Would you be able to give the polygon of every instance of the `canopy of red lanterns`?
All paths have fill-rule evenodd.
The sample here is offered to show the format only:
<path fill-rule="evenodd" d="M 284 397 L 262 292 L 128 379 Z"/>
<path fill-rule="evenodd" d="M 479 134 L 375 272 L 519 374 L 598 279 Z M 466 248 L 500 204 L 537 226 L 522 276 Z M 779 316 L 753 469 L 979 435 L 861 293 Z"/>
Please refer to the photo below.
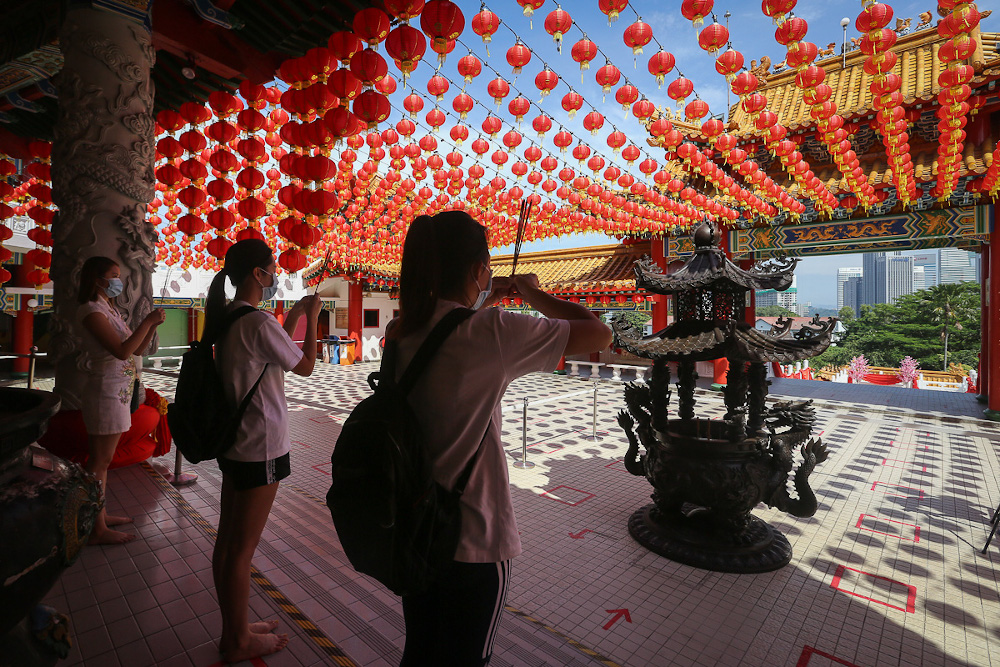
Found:
<path fill-rule="evenodd" d="M 585 78 L 591 70 L 605 97 L 589 100 L 532 48 L 537 32 L 519 34 L 485 3 L 468 21 L 475 38 L 466 33 L 467 16 L 450 0 L 386 0 L 384 8 L 358 11 L 351 30 L 331 34 L 327 45 L 282 63 L 277 86 L 242 82 L 237 95 L 222 91 L 157 115 L 157 196 L 149 205 L 149 222 L 161 229 L 156 258 L 170 265 L 215 269 L 233 241 L 261 237 L 278 247 L 280 268 L 293 273 L 328 255 L 332 272 L 374 277 L 391 288 L 406 231 L 415 216 L 453 208 L 466 210 L 488 228 L 494 248 L 514 242 L 517 211 L 525 197 L 533 203 L 526 240 L 597 231 L 616 237 L 659 237 L 679 233 L 704 219 L 745 226 L 767 224 L 777 216 L 793 221 L 809 210 L 828 217 L 838 208 L 872 207 L 887 197 L 870 183 L 851 145 L 848 120 L 839 115 L 805 20 L 791 15 L 797 0 L 762 0 L 762 11 L 776 23 L 775 40 L 784 47 L 817 133 L 844 179 L 839 198 L 819 180 L 732 43 L 727 28 L 715 20 L 713 0 L 683 0 L 679 12 L 697 28 L 697 44 L 709 55 L 754 127 L 738 135 L 716 118 L 628 0 L 599 0 L 609 25 L 628 16 L 621 39 L 647 66 L 631 80 L 559 4 L 550 9 L 539 25 L 555 41 L 560 59 L 570 57 Z M 863 0 L 857 20 L 879 130 L 892 170 L 892 185 L 904 207 L 918 196 L 908 141 L 909 116 L 902 99 L 890 5 Z M 980 16 L 975 4 L 940 0 L 949 14 L 937 27 L 942 38 L 937 179 L 931 194 L 944 200 L 956 190 L 967 120 L 982 102 L 969 85 L 975 72 L 967 63 Z M 0 219 L 25 213 L 35 221 L 32 280 L 40 285 L 47 277 L 52 213 L 47 144 L 35 141 L 21 186 L 0 182 Z M 966 189 L 994 197 L 1000 189 L 1000 152 L 985 175 Z M 776 156 L 789 179 L 777 184 L 752 157 L 759 146 Z M 611 93 L 635 127 L 617 128 L 601 110 Z M 539 17 L 546 0 L 516 0 L 525 15 Z M 670 74 L 666 95 L 679 108 L 676 114 L 653 103 Z M 544 107 L 555 98 L 572 123 L 557 123 Z M 0 159 L 0 177 L 11 174 L 14 165 Z M 422 86 L 414 84 L 417 72 L 433 72 Z M 485 80 L 485 99 L 470 94 Z M 533 77 L 523 72 L 534 64 L 539 70 Z"/>

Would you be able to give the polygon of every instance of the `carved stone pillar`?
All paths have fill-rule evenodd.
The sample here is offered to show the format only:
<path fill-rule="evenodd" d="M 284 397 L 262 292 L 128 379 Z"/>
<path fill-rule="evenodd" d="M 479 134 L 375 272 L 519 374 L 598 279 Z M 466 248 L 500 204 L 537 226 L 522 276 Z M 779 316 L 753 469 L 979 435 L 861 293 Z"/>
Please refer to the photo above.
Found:
<path fill-rule="evenodd" d="M 52 322 L 52 350 L 56 358 L 56 390 L 62 398 L 64 408 L 78 408 L 82 369 L 88 364 L 72 325 L 78 304 L 76 296 L 81 268 L 87 258 L 101 254 L 118 262 L 125 289 L 115 302 L 133 329 L 153 307 L 151 273 L 154 267 L 156 230 L 146 222 L 146 205 L 154 196 L 154 148 L 153 88 L 150 73 L 155 54 L 147 27 L 121 14 L 86 7 L 69 10 L 58 39 L 66 64 L 58 76 L 59 110 L 52 155 L 53 201 L 60 207 L 51 228 L 54 236 L 52 271 L 55 313 Z"/>

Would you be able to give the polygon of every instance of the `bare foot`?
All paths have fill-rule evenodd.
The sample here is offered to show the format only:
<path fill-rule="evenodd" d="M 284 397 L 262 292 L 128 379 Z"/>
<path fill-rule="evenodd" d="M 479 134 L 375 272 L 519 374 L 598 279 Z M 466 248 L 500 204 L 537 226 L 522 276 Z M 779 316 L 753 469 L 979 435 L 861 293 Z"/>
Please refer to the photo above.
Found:
<path fill-rule="evenodd" d="M 249 629 L 251 633 L 256 633 L 261 634 L 272 633 L 279 625 L 279 620 L 270 620 L 268 621 L 262 621 L 249 624 Z"/>
<path fill-rule="evenodd" d="M 125 516 L 114 516 L 110 515 L 106 515 L 106 524 L 109 526 L 115 526 L 129 524 L 133 523 L 133 518 Z"/>
<path fill-rule="evenodd" d="M 234 648 L 227 650 L 219 648 L 226 662 L 231 663 L 236 663 L 258 657 L 272 654 L 285 648 L 288 643 L 288 634 L 277 635 L 270 633 L 252 633 L 249 637 L 249 641 L 246 646 Z"/>
<path fill-rule="evenodd" d="M 133 534 L 129 534 L 118 531 L 108 529 L 100 532 L 95 530 L 91 535 L 88 541 L 88 545 L 109 545 L 124 544 L 133 540 L 137 537 Z"/>

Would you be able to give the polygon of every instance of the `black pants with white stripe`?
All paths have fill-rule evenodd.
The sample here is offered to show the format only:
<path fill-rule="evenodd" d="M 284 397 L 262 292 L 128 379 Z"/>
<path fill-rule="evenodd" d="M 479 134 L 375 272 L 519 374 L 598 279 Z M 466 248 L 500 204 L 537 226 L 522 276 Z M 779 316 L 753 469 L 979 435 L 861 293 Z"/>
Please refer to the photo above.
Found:
<path fill-rule="evenodd" d="M 510 560 L 496 563 L 472 563 L 454 562 L 429 591 L 419 595 L 402 597 L 402 602 L 406 632 L 405 647 L 400 667 L 485 667 L 489 663 L 505 603 L 510 577 Z"/>

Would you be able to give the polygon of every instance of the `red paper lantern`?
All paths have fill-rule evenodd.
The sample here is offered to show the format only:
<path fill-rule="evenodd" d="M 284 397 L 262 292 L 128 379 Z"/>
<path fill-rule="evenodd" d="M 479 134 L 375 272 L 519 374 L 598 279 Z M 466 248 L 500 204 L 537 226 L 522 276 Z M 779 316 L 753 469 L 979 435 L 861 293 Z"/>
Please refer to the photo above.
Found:
<path fill-rule="evenodd" d="M 498 16 L 488 9 L 484 8 L 474 16 L 471 23 L 473 31 L 482 38 L 484 44 L 488 44 L 492 40 L 492 36 L 499 30 L 500 20 Z"/>
<path fill-rule="evenodd" d="M 508 49 L 506 53 L 506 58 L 508 62 L 513 68 L 514 75 L 521 73 L 522 69 L 531 59 L 531 52 L 518 38 L 515 44 Z"/>
<path fill-rule="evenodd" d="M 680 102 L 690 96 L 693 91 L 693 83 L 688 79 L 682 76 L 680 76 L 668 85 L 667 93 L 670 98 Z"/>
<path fill-rule="evenodd" d="M 634 55 L 641 54 L 643 47 L 647 45 L 652 39 L 653 34 L 651 27 L 640 19 L 624 30 L 623 38 L 625 45 L 631 48 Z"/>
<path fill-rule="evenodd" d="M 449 81 L 444 77 L 438 74 L 436 74 L 428 80 L 427 87 L 429 94 L 433 95 L 439 101 L 443 99 L 450 87 Z"/>
<path fill-rule="evenodd" d="M 522 7 L 524 16 L 529 17 L 533 16 L 534 11 L 540 8 L 544 4 L 545 0 L 517 0 L 518 4 Z"/>
<path fill-rule="evenodd" d="M 495 101 L 498 107 L 502 102 L 510 93 L 510 86 L 503 78 L 496 78 L 489 83 L 487 87 L 487 92 Z"/>
<path fill-rule="evenodd" d="M 675 59 L 672 53 L 661 50 L 651 56 L 648 63 L 648 70 L 655 78 L 660 87 L 664 81 L 666 74 L 673 70 L 675 65 Z"/>
<path fill-rule="evenodd" d="M 387 14 L 383 11 L 374 7 L 370 7 L 356 13 L 352 24 L 354 33 L 372 49 L 387 38 L 390 30 L 390 20 Z"/>
<path fill-rule="evenodd" d="M 541 136 L 545 136 L 543 135 L 552 128 L 552 120 L 545 114 L 541 114 L 532 121 L 532 128 Z"/>
<path fill-rule="evenodd" d="M 361 51 L 364 47 L 364 43 L 354 32 L 348 31 L 341 31 L 332 34 L 328 40 L 328 47 L 332 55 L 341 61 L 346 63 L 357 53 Z"/>
<path fill-rule="evenodd" d="M 593 134 L 596 135 L 603 126 L 605 122 L 604 115 L 596 111 L 592 111 L 585 116 L 583 122 L 584 127 Z"/>
<path fill-rule="evenodd" d="M 535 85 L 541 92 L 541 97 L 545 97 L 559 84 L 559 77 L 550 69 L 546 66 L 535 78 Z"/>
<path fill-rule="evenodd" d="M 700 25 L 705 17 L 711 14 L 714 4 L 714 0 L 683 0 L 681 7 L 681 12 L 684 17 L 693 23 L 696 27 Z"/>
<path fill-rule="evenodd" d="M 557 46 L 557 50 L 561 53 L 562 38 L 574 24 L 570 14 L 557 5 L 556 9 L 548 14 L 544 22 L 544 29 L 551 35 Z"/>
<path fill-rule="evenodd" d="M 460 114 L 461 119 L 465 119 L 467 115 L 472 109 L 474 105 L 474 101 L 471 96 L 463 92 L 456 96 L 453 102 L 453 109 Z"/>
<path fill-rule="evenodd" d="M 490 114 L 483 122 L 481 127 L 484 133 L 491 136 L 495 136 L 499 132 L 503 125 L 499 118 Z"/>
<path fill-rule="evenodd" d="M 617 20 L 620 14 L 628 5 L 628 0 L 599 0 L 599 8 L 608 18 L 609 27 Z"/>
<path fill-rule="evenodd" d="M 580 64 L 581 72 L 589 69 L 590 63 L 598 54 L 598 47 L 594 42 L 585 37 L 574 44 L 571 50 L 571 58 Z"/>
<path fill-rule="evenodd" d="M 387 64 L 383 57 L 372 49 L 368 48 L 352 56 L 350 68 L 353 75 L 365 85 L 371 86 L 382 79 L 388 73 Z"/>
<path fill-rule="evenodd" d="M 584 100 L 582 96 L 574 91 L 571 91 L 563 96 L 561 104 L 562 108 L 568 112 L 570 118 L 573 118 L 578 110 L 582 108 Z"/>
<path fill-rule="evenodd" d="M 779 25 L 775 32 L 775 38 L 777 42 L 785 46 L 802 40 L 808 32 L 808 23 L 803 19 L 798 17 L 794 17 L 785 21 Z"/>
<path fill-rule="evenodd" d="M 389 33 L 385 45 L 386 51 L 395 61 L 404 75 L 410 74 L 417 66 L 426 51 L 426 41 L 423 34 L 418 30 L 406 24 L 398 26 Z"/>
<path fill-rule="evenodd" d="M 420 20 L 421 28 L 433 43 L 443 46 L 450 40 L 457 40 L 465 28 L 465 20 L 464 15 L 459 7 L 449 0 L 429 0 L 423 9 Z"/>
<path fill-rule="evenodd" d="M 595 74 L 596 81 L 602 88 L 605 94 L 609 92 L 621 79 L 621 72 L 617 67 L 609 63 L 599 68 Z"/>
<path fill-rule="evenodd" d="M 531 102 L 522 96 L 519 96 L 511 100 L 508 106 L 508 110 L 516 119 L 520 123 L 526 113 L 531 109 Z"/>
<path fill-rule="evenodd" d="M 741 52 L 731 48 L 717 56 L 715 67 L 717 71 L 724 76 L 729 77 L 734 75 L 742 69 L 744 64 L 744 58 Z"/>
<path fill-rule="evenodd" d="M 469 83 L 482 72 L 482 63 L 476 56 L 471 53 L 459 59 L 457 67 L 459 73 L 464 79 L 466 83 Z"/>

